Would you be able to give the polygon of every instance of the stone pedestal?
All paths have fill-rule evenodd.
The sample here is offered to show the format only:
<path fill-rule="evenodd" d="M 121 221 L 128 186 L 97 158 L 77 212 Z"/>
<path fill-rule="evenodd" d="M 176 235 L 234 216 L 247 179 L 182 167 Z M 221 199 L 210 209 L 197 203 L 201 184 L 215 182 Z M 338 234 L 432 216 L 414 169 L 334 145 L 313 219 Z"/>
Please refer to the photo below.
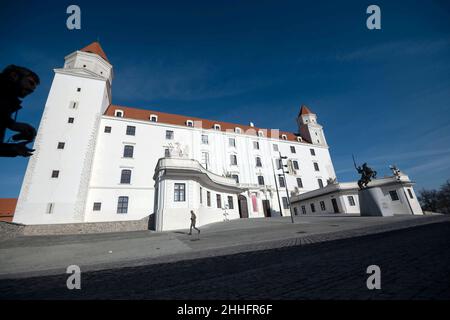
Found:
<path fill-rule="evenodd" d="M 361 216 L 393 216 L 393 212 L 389 203 L 383 193 L 380 187 L 372 187 L 357 191 L 358 192 L 360 207 Z"/>

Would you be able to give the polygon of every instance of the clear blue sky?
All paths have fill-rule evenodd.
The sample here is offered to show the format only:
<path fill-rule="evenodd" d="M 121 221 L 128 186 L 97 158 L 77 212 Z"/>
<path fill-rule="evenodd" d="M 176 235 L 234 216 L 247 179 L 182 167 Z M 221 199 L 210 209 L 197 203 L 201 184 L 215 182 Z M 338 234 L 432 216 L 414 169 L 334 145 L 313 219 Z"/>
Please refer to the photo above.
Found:
<path fill-rule="evenodd" d="M 114 67 L 113 103 L 245 124 L 252 120 L 257 126 L 296 131 L 295 118 L 301 104 L 305 104 L 318 114 L 319 123 L 323 124 L 339 181 L 356 180 L 351 157 L 353 152 L 360 162 L 366 161 L 382 175 L 389 174 L 388 164 L 396 164 L 416 181 L 418 188 L 438 188 L 450 175 L 450 1 L 261 1 L 210 0 L 206 1 L 76 1 L 82 12 L 82 30 L 69 31 L 66 27 L 66 8 L 73 2 L 61 1 L 17 1 L 2 2 L 0 13 L 1 68 L 11 63 L 30 67 L 41 76 L 42 84 L 33 95 L 25 99 L 18 119 L 38 126 L 53 77 L 52 69 L 63 65 L 64 56 L 98 39 Z M 1 159 L 0 197 L 18 197 L 28 160 L 23 158 L 6 159 Z M 380 5 L 382 14 L 382 30 L 371 31 L 366 28 L 366 7 L 371 4 Z"/>

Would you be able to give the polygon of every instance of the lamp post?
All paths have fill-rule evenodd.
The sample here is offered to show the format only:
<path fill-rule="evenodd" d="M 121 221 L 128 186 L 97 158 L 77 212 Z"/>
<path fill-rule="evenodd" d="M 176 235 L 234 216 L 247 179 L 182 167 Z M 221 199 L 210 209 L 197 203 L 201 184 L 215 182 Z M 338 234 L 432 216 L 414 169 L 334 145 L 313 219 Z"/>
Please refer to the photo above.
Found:
<path fill-rule="evenodd" d="M 287 159 L 287 157 L 281 155 L 281 152 L 279 152 L 280 161 L 281 163 L 281 167 L 283 174 L 279 174 L 279 176 L 283 176 L 284 181 L 285 185 L 286 192 L 288 203 L 288 204 L 290 211 L 291 218 L 291 222 L 294 223 L 294 219 L 292 211 L 292 207 L 291 205 L 290 198 L 287 186 L 287 181 L 286 179 L 284 167 L 287 167 L 287 165 L 284 165 L 283 160 Z"/>
<path fill-rule="evenodd" d="M 272 166 L 273 170 L 274 177 L 276 190 L 277 194 L 278 204 L 279 202 L 280 215 L 283 216 L 282 212 L 282 208 L 281 203 L 279 192 L 277 181 L 277 177 L 275 172 L 275 168 L 273 163 L 273 159 L 271 159 Z"/>

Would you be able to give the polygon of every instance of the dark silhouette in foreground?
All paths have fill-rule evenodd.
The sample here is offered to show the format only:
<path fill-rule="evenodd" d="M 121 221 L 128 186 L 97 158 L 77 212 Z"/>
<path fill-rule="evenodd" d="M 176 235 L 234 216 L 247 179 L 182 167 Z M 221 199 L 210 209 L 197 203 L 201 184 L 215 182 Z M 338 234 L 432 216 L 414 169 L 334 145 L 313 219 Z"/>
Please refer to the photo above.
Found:
<path fill-rule="evenodd" d="M 21 123 L 16 121 L 18 111 L 22 108 L 21 103 L 23 98 L 32 93 L 40 82 L 38 75 L 32 71 L 26 68 L 13 65 L 9 65 L 0 74 L 0 157 L 13 157 L 20 156 L 27 157 L 31 156 L 34 150 L 27 147 L 28 143 L 33 142 L 36 135 L 36 129 L 32 126 L 25 123 Z M 4 142 L 7 129 L 17 132 L 10 139 L 16 143 Z"/>

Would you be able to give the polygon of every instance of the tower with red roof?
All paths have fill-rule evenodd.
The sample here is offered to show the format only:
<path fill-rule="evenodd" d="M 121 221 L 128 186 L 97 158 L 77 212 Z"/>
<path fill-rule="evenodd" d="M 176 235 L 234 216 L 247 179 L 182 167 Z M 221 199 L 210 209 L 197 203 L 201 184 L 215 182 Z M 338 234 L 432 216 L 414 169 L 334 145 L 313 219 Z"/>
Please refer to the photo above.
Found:
<path fill-rule="evenodd" d="M 318 145 L 327 146 L 327 144 L 324 133 L 323 128 L 320 124 L 317 123 L 317 115 L 310 110 L 306 105 L 301 105 L 300 111 L 298 115 L 297 120 L 298 125 L 301 136 L 309 142 Z"/>
<path fill-rule="evenodd" d="M 99 43 L 93 42 L 87 46 L 66 56 L 63 68 L 54 69 L 55 74 L 48 97 L 34 146 L 36 151 L 30 159 L 20 194 L 13 222 L 32 224 L 84 222 L 84 215 L 99 125 L 100 118 L 111 103 L 111 88 L 113 76 L 113 68 Z"/>

